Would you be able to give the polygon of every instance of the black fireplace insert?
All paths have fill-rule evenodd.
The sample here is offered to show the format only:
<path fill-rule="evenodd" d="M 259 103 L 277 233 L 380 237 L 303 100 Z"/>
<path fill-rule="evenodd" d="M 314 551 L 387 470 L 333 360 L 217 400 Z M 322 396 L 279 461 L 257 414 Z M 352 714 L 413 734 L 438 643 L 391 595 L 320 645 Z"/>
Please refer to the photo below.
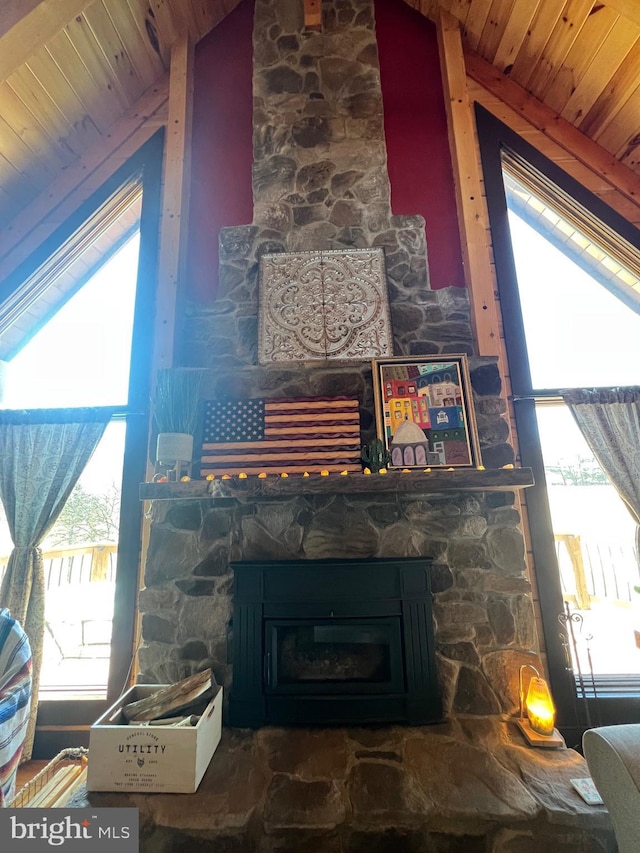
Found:
<path fill-rule="evenodd" d="M 232 563 L 234 572 L 233 681 L 229 707 L 231 725 L 257 727 L 268 724 L 297 724 L 318 725 L 396 722 L 419 724 L 440 721 L 441 705 L 436 677 L 428 559 L 329 560 Z"/>

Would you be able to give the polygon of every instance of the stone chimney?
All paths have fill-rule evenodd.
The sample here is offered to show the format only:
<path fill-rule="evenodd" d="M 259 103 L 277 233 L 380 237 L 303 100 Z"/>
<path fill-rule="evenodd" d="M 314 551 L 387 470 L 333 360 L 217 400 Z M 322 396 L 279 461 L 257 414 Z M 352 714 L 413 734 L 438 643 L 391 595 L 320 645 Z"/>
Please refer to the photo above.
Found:
<path fill-rule="evenodd" d="M 322 31 L 305 31 L 301 0 L 257 0 L 254 30 L 254 222 L 222 230 L 220 237 L 220 290 L 214 302 L 188 308 L 183 331 L 183 364 L 208 368 L 203 394 L 205 398 L 295 397 L 344 395 L 359 398 L 363 443 L 376 435 L 370 363 L 315 361 L 297 365 L 260 366 L 257 359 L 258 267 L 261 254 L 304 250 L 382 247 L 385 252 L 395 355 L 467 353 L 484 467 L 495 469 L 514 462 L 496 358 L 475 358 L 466 291 L 456 287 L 430 291 L 423 219 L 418 216 L 395 216 L 391 213 L 373 0 L 324 0 Z M 524 546 L 513 492 L 359 495 L 333 495 L 328 485 L 326 494 L 256 501 L 240 498 L 226 504 L 187 500 L 155 502 L 141 603 L 143 644 L 139 655 L 143 681 L 172 681 L 200 666 L 211 665 L 219 681 L 229 688 L 232 680 L 230 649 L 233 575 L 231 561 L 423 556 L 431 559 L 437 662 L 446 716 L 508 713 L 517 709 L 517 667 L 531 659 L 535 638 L 531 589 L 525 575 Z"/>

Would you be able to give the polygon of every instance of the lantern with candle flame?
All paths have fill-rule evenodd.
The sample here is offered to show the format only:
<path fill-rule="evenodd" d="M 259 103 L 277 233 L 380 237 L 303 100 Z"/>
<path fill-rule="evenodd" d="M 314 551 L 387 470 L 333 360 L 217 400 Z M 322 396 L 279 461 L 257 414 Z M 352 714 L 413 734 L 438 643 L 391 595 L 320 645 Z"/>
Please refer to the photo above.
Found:
<path fill-rule="evenodd" d="M 546 680 L 534 675 L 530 680 L 527 696 L 525 703 L 530 726 L 536 732 L 541 735 L 549 735 L 553 733 L 555 720 L 555 709 Z"/>
<path fill-rule="evenodd" d="M 536 668 L 529 664 L 523 664 L 519 671 L 519 689 L 520 707 L 519 718 L 517 722 L 528 743 L 532 746 L 557 748 L 565 746 L 563 738 L 555 728 L 555 709 L 548 685 Z M 526 699 L 524 697 L 523 671 L 528 668 L 532 670 L 534 674 L 530 679 Z M 527 715 L 526 719 L 524 713 L 526 709 Z"/>

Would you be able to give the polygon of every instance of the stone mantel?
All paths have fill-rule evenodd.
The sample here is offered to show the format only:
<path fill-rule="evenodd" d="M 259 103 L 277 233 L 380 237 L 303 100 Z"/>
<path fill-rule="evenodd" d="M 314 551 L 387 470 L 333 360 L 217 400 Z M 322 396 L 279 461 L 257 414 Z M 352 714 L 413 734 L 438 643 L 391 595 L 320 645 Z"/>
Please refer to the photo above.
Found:
<path fill-rule="evenodd" d="M 273 475 L 260 480 L 257 476 L 249 476 L 245 479 L 233 478 L 226 480 L 219 478 L 210 481 L 194 480 L 187 482 L 147 483 L 140 484 L 140 500 L 215 500 L 242 499 L 278 499 L 308 495 L 331 495 L 360 494 L 373 497 L 377 495 L 408 494 L 426 495 L 447 492 L 513 491 L 534 486 L 532 468 L 521 467 L 506 469 L 472 469 L 440 470 L 428 472 L 389 472 L 383 475 L 351 473 L 346 476 L 332 474 L 328 476 L 314 475 L 308 477 L 294 476 L 283 478 Z"/>

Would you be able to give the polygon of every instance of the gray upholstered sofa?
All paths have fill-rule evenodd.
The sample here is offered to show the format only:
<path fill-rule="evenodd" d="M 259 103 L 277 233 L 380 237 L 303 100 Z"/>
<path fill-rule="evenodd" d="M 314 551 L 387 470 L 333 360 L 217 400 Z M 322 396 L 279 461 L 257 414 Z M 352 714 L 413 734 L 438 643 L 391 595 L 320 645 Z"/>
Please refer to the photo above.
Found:
<path fill-rule="evenodd" d="M 620 853 L 638 853 L 640 849 L 640 724 L 633 724 L 601 727 L 585 731 L 583 738 L 583 749 L 591 775 L 610 814 Z"/>

